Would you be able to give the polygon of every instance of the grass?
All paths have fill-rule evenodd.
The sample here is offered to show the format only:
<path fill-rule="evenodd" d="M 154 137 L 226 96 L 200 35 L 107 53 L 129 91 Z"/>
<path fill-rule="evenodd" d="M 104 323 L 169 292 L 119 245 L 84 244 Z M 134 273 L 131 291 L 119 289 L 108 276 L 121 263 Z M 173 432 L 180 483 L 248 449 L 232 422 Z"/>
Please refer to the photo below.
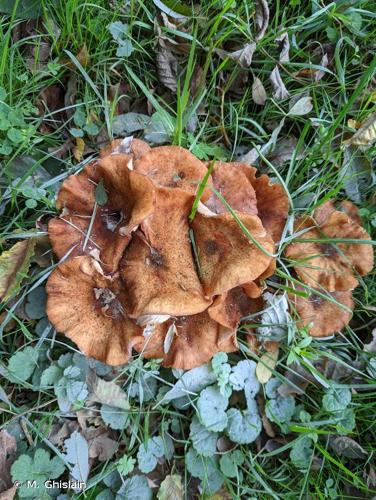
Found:
<path fill-rule="evenodd" d="M 374 163 L 375 146 L 362 150 L 349 149 L 352 169 L 346 171 L 343 141 L 354 133 L 350 119 L 360 123 L 376 109 L 375 76 L 376 58 L 373 54 L 376 10 L 374 2 L 366 0 L 327 2 L 276 1 L 270 2 L 270 19 L 267 31 L 258 44 L 250 68 L 243 69 L 229 58 L 220 58 L 217 49 L 235 50 L 254 40 L 254 2 L 201 1 L 185 24 L 164 22 L 154 2 L 67 1 L 63 2 L 42 1 L 43 17 L 36 27 L 26 26 L 16 12 L 0 17 L 0 82 L 9 109 L 21 113 L 21 137 L 11 143 L 12 151 L 0 157 L 1 206 L 0 241 L 3 250 L 23 237 L 45 234 L 47 220 L 56 213 L 54 196 L 62 180 L 82 167 L 112 137 L 113 121 L 120 110 L 153 114 L 158 132 L 169 136 L 169 141 L 186 147 L 202 158 L 232 160 L 254 148 L 261 148 L 261 168 L 284 184 L 291 200 L 290 227 L 297 216 L 308 212 L 328 199 L 346 199 L 357 180 L 359 166 Z M 355 292 L 355 309 L 352 323 L 339 335 L 324 342 L 308 337 L 304 331 L 296 331 L 283 340 L 274 374 L 282 383 L 298 367 L 306 369 L 303 376 L 318 381 L 294 398 L 302 413 L 288 424 L 276 426 L 277 438 L 264 435 L 253 445 L 237 445 L 244 460 L 233 477 L 225 477 L 221 498 L 371 498 L 376 492 L 374 461 L 376 430 L 374 419 L 376 396 L 374 354 L 363 351 L 375 326 L 376 272 L 364 277 Z M 39 446 L 64 459 L 61 447 L 52 443 L 50 431 L 59 417 L 74 423 L 85 408 L 91 411 L 86 421 L 98 425 L 100 410 L 84 399 L 65 415 L 59 408 L 54 388 L 40 388 L 39 373 L 62 355 L 77 352 L 74 345 L 48 327 L 42 312 L 35 320 L 23 310 L 34 289 L 41 289 L 55 264 L 48 246 L 38 248 L 38 259 L 25 274 L 18 296 L 3 304 L 0 352 L 0 427 L 19 435 L 17 457 Z M 181 474 L 185 497 L 198 496 L 198 480 L 191 478 L 184 466 L 189 446 L 189 426 L 195 410 L 157 403 L 157 391 L 175 383 L 171 371 L 137 358 L 119 371 L 102 375 L 119 382 L 130 397 L 129 424 L 119 431 L 108 431 L 121 445 L 118 452 L 108 460 L 92 462 L 86 493 L 68 492 L 70 498 L 97 498 L 106 488 L 110 499 L 109 483 L 102 482 L 116 469 L 122 456 L 136 458 L 139 447 L 168 424 L 174 428 L 175 459 L 157 467 L 156 483 L 171 472 Z M 339 381 L 351 391 L 355 425 L 345 434 L 366 450 L 360 459 L 334 453 L 331 444 L 338 433 L 338 419 L 324 408 L 322 400 L 329 387 Z M 269 77 L 280 55 L 274 38 L 287 30 L 290 41 L 290 61 L 280 64 L 280 74 L 292 98 L 310 94 L 314 110 L 302 116 L 289 116 L 289 99 L 274 100 Z M 162 85 L 156 66 L 156 18 L 165 43 L 173 43 L 177 65 L 175 94 Z M 37 347 L 40 355 L 35 373 L 29 380 L 10 381 L 4 368 L 13 355 L 29 346 Z M 360 185 L 357 201 L 366 229 L 375 241 L 376 212 L 374 186 L 371 173 Z M 118 20 L 127 24 L 133 51 L 128 58 L 116 56 L 118 46 L 107 27 Z M 80 143 L 72 134 L 77 109 L 83 111 L 86 122 L 97 124 L 99 131 L 92 135 L 84 131 L 85 156 L 72 152 Z M 281 153 L 262 149 L 283 119 L 284 123 L 277 142 L 293 136 L 297 142 L 281 163 Z M 278 282 L 267 282 L 272 289 L 287 289 L 292 266 L 281 253 L 288 241 L 287 233 L 279 248 Z M 298 468 L 289 453 L 305 435 L 310 435 L 309 466 Z M 251 88 L 254 76 L 263 81 L 268 97 L 263 107 L 255 104 Z M 245 358 L 260 360 L 244 343 L 241 352 L 230 356 L 230 364 Z M 319 82 L 306 73 L 321 70 L 326 74 Z M 146 392 L 148 384 L 152 387 L 150 399 L 137 389 L 141 385 Z M 325 51 L 331 61 L 325 68 L 320 61 Z M 0 147 L 7 134 L 1 125 Z M 47 58 L 42 55 L 47 46 L 50 52 Z M 314 49 L 325 49 L 315 56 Z"/>

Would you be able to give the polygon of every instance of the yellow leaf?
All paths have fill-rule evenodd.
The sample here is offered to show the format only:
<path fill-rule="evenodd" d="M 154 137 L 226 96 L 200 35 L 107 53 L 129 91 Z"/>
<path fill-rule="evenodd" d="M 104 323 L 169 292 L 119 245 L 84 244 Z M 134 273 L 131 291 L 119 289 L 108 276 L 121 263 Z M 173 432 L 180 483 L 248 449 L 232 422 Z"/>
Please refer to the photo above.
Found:
<path fill-rule="evenodd" d="M 7 251 L 3 252 L 0 256 L 0 300 L 2 301 L 7 300 L 17 291 L 24 276 L 27 272 L 29 268 L 31 259 L 34 253 L 35 241 L 33 238 L 29 238 L 15 244 Z"/>
<path fill-rule="evenodd" d="M 262 355 L 257 365 L 256 370 L 256 374 L 257 378 L 261 384 L 266 384 L 272 375 L 272 371 L 275 367 L 278 359 L 279 352 L 279 348 L 277 345 L 274 349 Z"/>
<path fill-rule="evenodd" d="M 76 145 L 73 149 L 73 154 L 75 158 L 78 162 L 81 161 L 84 151 L 85 147 L 85 143 L 83 139 L 79 137 L 77 138 L 76 139 Z"/>
<path fill-rule="evenodd" d="M 344 144 L 353 145 L 371 145 L 376 139 L 376 112 L 370 114 L 368 118 L 361 124 L 360 128 L 356 131 L 352 137 L 344 142 Z"/>
<path fill-rule="evenodd" d="M 361 125 L 361 123 L 353 119 L 349 119 L 348 122 L 348 126 L 351 128 L 355 129 L 359 129 Z"/>

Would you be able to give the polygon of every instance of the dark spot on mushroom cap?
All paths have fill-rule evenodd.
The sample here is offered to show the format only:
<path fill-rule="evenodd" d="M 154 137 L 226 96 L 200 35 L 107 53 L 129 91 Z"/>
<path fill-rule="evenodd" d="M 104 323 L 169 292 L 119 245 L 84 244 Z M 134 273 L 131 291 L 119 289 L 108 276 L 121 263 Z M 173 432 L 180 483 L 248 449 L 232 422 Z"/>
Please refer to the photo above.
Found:
<path fill-rule="evenodd" d="M 122 305 L 118 299 L 116 294 L 112 290 L 108 288 L 93 288 L 93 292 L 96 300 L 96 308 L 101 309 L 103 313 L 114 318 L 118 318 L 124 315 L 124 309 Z"/>
<path fill-rule="evenodd" d="M 165 265 L 165 260 L 162 254 L 158 252 L 155 248 L 151 248 L 150 251 L 150 263 L 153 267 L 158 268 L 164 267 Z"/>
<path fill-rule="evenodd" d="M 219 247 L 218 243 L 214 240 L 205 240 L 204 243 L 204 249 L 206 254 L 212 255 L 218 252 L 219 248 Z"/>
<path fill-rule="evenodd" d="M 325 300 L 320 296 L 316 294 L 312 294 L 309 296 L 309 300 L 315 310 L 319 310 L 323 304 Z"/>
<path fill-rule="evenodd" d="M 319 246 L 321 253 L 331 258 L 335 258 L 338 256 L 338 252 L 336 248 L 333 244 L 327 243 L 320 243 Z"/>

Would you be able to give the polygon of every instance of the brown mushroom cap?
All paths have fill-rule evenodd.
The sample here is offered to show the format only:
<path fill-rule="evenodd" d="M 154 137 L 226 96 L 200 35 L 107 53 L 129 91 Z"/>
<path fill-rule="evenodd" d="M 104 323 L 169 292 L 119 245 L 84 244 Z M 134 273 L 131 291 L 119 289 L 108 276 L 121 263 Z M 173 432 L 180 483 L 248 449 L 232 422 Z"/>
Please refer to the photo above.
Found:
<path fill-rule="evenodd" d="M 188 215 L 191 211 L 193 196 L 180 189 L 157 188 L 155 209 L 154 213 L 143 222 L 140 229 L 134 234 L 131 242 L 124 253 L 124 257 L 120 265 L 121 274 L 130 297 L 132 318 L 147 314 L 167 314 L 173 316 L 182 316 L 200 313 L 212 303 L 204 297 L 202 286 L 197 275 L 193 258 L 189 236 Z"/>
<path fill-rule="evenodd" d="M 85 170 L 76 176 L 70 176 L 63 184 L 59 192 L 57 205 L 64 210 L 62 216 L 51 220 L 49 224 L 49 235 L 52 247 L 58 258 L 62 258 L 72 249 L 71 256 L 86 254 L 92 254 L 93 250 L 99 251 L 98 259 L 102 262 L 105 272 L 113 272 L 117 267 L 123 253 L 130 240 L 129 234 L 142 220 L 150 215 L 154 209 L 154 186 L 148 178 L 135 172 L 130 171 L 127 165 L 131 158 L 127 155 L 114 155 L 89 165 Z M 95 194 L 95 187 L 102 178 L 105 182 L 108 193 L 108 203 L 102 206 L 97 206 L 94 216 Z M 84 242 L 90 228 L 89 238 L 84 249 Z"/>
<path fill-rule="evenodd" d="M 134 348 L 146 358 L 163 358 L 163 366 L 186 370 L 194 368 L 206 363 L 218 352 L 231 352 L 237 349 L 236 341 L 233 332 L 227 332 L 215 321 L 211 319 L 206 311 L 199 314 L 179 317 L 157 326 L 147 337 L 142 339 L 138 338 Z M 174 328 L 170 345 L 166 346 L 166 335 L 170 328 Z"/>
<path fill-rule="evenodd" d="M 257 169 L 244 163 L 232 163 L 245 174 L 255 191 L 256 195 L 258 215 L 266 229 L 276 243 L 280 240 L 288 216 L 289 204 L 288 197 L 282 185 L 277 183 L 271 183 L 270 179 L 266 174 L 256 177 Z"/>
<path fill-rule="evenodd" d="M 329 200 L 324 203 L 315 209 L 314 214 L 315 221 L 319 225 L 324 224 L 333 212 L 338 211 L 346 213 L 351 220 L 357 224 L 362 225 L 362 222 L 359 213 L 358 208 L 351 201 L 345 200 L 338 203 L 337 208 L 334 201 Z"/>
<path fill-rule="evenodd" d="M 124 236 L 119 234 L 115 225 L 118 220 L 118 213 L 105 208 L 101 208 L 97 210 L 87 243 L 83 249 L 90 223 L 91 216 L 87 215 L 80 216 L 68 214 L 59 218 L 54 218 L 49 221 L 48 228 L 49 237 L 53 251 L 60 260 L 69 253 L 69 257 L 73 257 L 84 254 L 97 255 L 105 272 L 111 273 L 116 270 L 124 251 L 130 240 L 130 236 Z"/>
<path fill-rule="evenodd" d="M 198 212 L 192 223 L 195 241 L 197 247 L 201 278 L 206 296 L 219 295 L 237 286 L 257 279 L 268 267 L 272 259 L 254 244 L 246 235 L 231 214 L 223 214 L 212 216 L 206 216 Z M 272 253 L 274 249 L 272 239 L 267 233 L 258 217 L 246 214 L 237 214 L 239 219 L 253 237 L 267 252 Z"/>
<path fill-rule="evenodd" d="M 295 230 L 300 231 L 307 228 L 313 227 L 298 238 L 301 239 L 316 239 L 321 241 L 316 242 L 312 241 L 292 243 L 286 249 L 285 253 L 287 257 L 294 260 L 294 268 L 301 280 L 314 288 L 322 287 L 330 292 L 350 290 L 359 285 L 354 273 L 365 275 L 373 269 L 373 255 L 372 246 L 368 244 L 325 242 L 325 239 L 342 239 L 367 240 L 371 239 L 367 232 L 344 213 L 337 211 L 330 212 L 327 218 L 322 217 L 324 213 L 322 209 L 319 213 L 320 227 L 313 218 L 306 217 L 299 219 L 296 224 Z"/>
<path fill-rule="evenodd" d="M 246 316 L 254 312 L 255 308 L 255 301 L 250 298 L 245 292 L 243 288 L 239 286 L 220 295 L 215 298 L 212 305 L 208 309 L 209 316 L 218 323 L 231 330 L 236 330 L 242 317 Z"/>
<path fill-rule="evenodd" d="M 142 330 L 127 315 L 125 307 L 126 297 L 119 278 L 111 278 L 102 274 L 99 264 L 87 256 L 73 258 L 57 267 L 49 277 L 46 288 L 48 297 L 47 304 L 47 314 L 54 327 L 75 342 L 81 351 L 86 355 L 112 365 L 119 365 L 125 363 L 129 360 L 135 337 L 142 334 Z"/>
<path fill-rule="evenodd" d="M 93 210 L 95 202 L 95 187 L 100 179 L 96 171 L 97 163 L 96 161 L 86 166 L 79 174 L 70 176 L 65 180 L 60 188 L 57 198 L 56 204 L 57 210 L 63 210 L 82 215 L 85 214 L 91 214 Z"/>
<path fill-rule="evenodd" d="M 124 139 L 117 139 L 113 140 L 110 144 L 102 148 L 100 152 L 100 159 L 110 155 L 115 154 L 130 154 L 135 161 L 142 156 L 150 152 L 151 148 L 146 142 L 139 139 L 134 138 L 128 142 L 127 140 L 127 147 L 124 147 Z"/>
<path fill-rule="evenodd" d="M 119 154 L 106 157 L 98 162 L 97 171 L 98 175 L 103 179 L 105 186 L 109 194 L 109 202 L 112 207 L 121 211 L 124 217 L 124 221 L 121 225 L 121 230 L 122 234 L 128 234 L 153 212 L 154 206 L 155 189 L 153 183 L 145 176 L 128 169 L 129 161 L 133 158 L 129 155 L 123 155 Z"/>
<path fill-rule="evenodd" d="M 211 174 L 215 189 L 220 193 L 233 210 L 254 215 L 258 213 L 257 209 L 256 194 L 254 189 L 244 173 L 238 168 L 236 163 L 228 163 L 217 161 Z M 228 212 L 226 207 L 217 196 L 213 193 L 209 199 L 205 204 L 213 212 L 218 214 Z"/>
<path fill-rule="evenodd" d="M 198 186 L 207 172 L 205 165 L 187 150 L 179 146 L 160 146 L 152 149 L 150 152 L 134 162 L 134 170 L 151 178 L 155 185 L 172 188 L 179 188 L 191 194 L 195 194 Z M 202 201 L 206 201 L 211 195 L 210 189 L 207 186 L 202 195 Z M 211 179 L 209 179 L 207 185 L 211 186 Z"/>
<path fill-rule="evenodd" d="M 301 323 L 305 326 L 312 325 L 309 329 L 310 336 L 321 337 L 329 336 L 339 331 L 348 324 L 352 316 L 352 313 L 338 305 L 314 293 L 307 298 L 296 294 L 290 296 L 301 319 Z M 351 290 L 342 292 L 335 292 L 327 294 L 341 304 L 352 310 L 354 306 Z M 297 287 L 298 291 L 303 291 L 303 287 Z"/>

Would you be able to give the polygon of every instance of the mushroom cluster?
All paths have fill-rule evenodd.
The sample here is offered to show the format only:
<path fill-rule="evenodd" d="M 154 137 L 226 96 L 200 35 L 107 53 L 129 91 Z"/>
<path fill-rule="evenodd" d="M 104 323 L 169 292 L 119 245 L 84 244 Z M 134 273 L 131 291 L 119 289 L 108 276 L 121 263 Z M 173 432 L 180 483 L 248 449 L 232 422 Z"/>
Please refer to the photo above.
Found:
<path fill-rule="evenodd" d="M 245 164 L 217 162 L 209 167 L 184 148 L 176 146 L 150 147 L 140 139 L 117 140 L 102 151 L 99 159 L 87 165 L 83 171 L 66 179 L 58 193 L 57 206 L 61 215 L 49 222 L 49 235 L 54 252 L 62 261 L 50 275 L 47 285 L 47 314 L 55 328 L 73 340 L 84 354 L 113 365 L 123 364 L 129 360 L 133 348 L 147 358 L 162 358 L 164 366 L 189 369 L 207 362 L 217 352 L 237 351 L 236 331 L 242 317 L 255 312 L 255 304 L 263 289 L 263 280 L 273 274 L 275 267 L 274 248 L 281 236 L 288 213 L 288 199 L 282 185 L 271 182 L 267 175 L 257 176 L 257 169 Z M 98 199 L 98 190 L 105 191 L 104 201 Z M 197 211 L 190 217 L 199 199 Z"/>
<path fill-rule="evenodd" d="M 308 327 L 310 335 L 318 337 L 328 336 L 340 330 L 350 322 L 354 305 L 351 291 L 359 284 L 359 278 L 367 274 L 372 270 L 374 262 L 373 252 L 369 235 L 361 225 L 361 220 L 356 206 L 348 201 L 341 202 L 337 208 L 333 201 L 327 201 L 316 209 L 311 217 L 307 216 L 297 219 L 295 226 L 295 230 L 300 236 L 286 248 L 285 254 L 293 263 L 294 270 L 302 282 L 306 284 L 310 292 L 307 298 L 304 288 L 299 285 L 294 285 L 297 293 L 291 296 L 292 301 L 301 320 L 301 324 Z"/>

